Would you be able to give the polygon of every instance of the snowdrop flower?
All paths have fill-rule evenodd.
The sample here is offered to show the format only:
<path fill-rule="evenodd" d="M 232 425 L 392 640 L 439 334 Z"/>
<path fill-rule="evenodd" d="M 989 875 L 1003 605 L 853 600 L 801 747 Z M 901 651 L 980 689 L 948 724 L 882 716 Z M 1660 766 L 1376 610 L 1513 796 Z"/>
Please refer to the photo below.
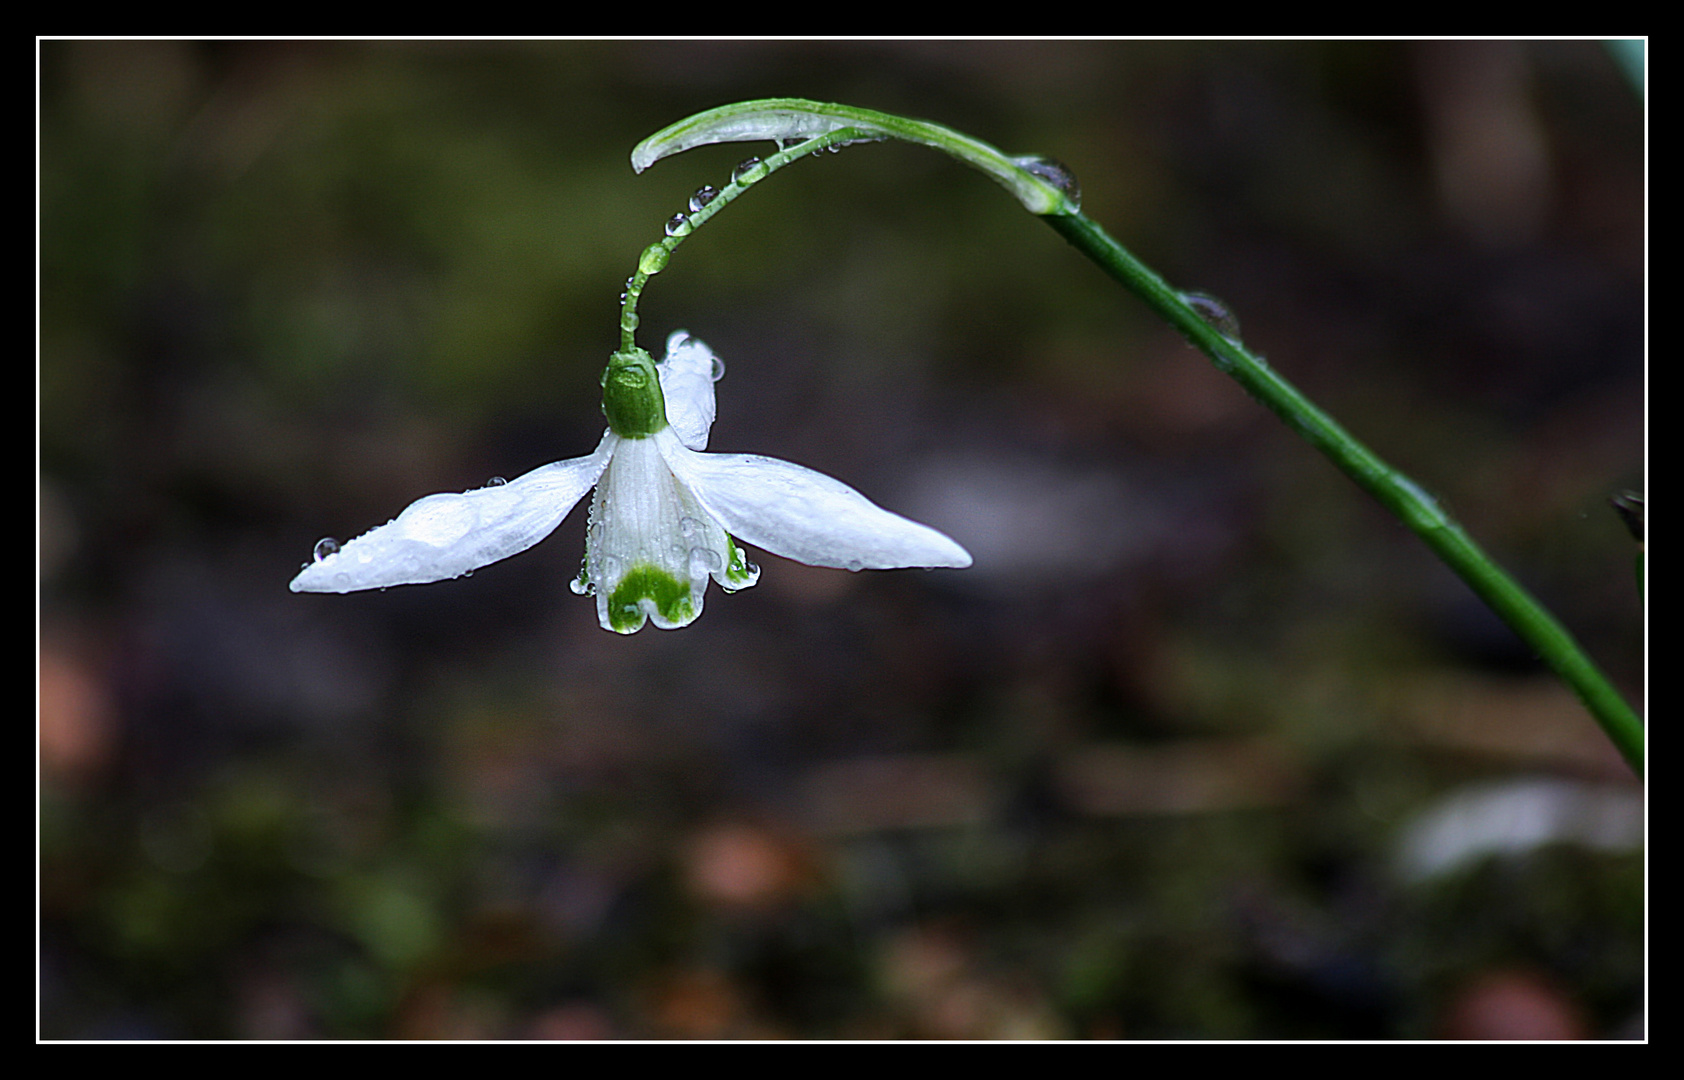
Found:
<path fill-rule="evenodd" d="M 708 346 L 681 331 L 667 339 L 667 356 L 658 364 L 639 347 L 613 354 L 602 379 L 608 429 L 594 453 L 546 465 L 509 482 L 466 492 L 427 495 L 387 523 L 337 548 L 325 543 L 291 583 L 293 592 L 343 592 L 452 579 L 520 552 L 543 540 L 594 485 L 584 562 L 573 591 L 596 596 L 600 625 L 623 634 L 637 632 L 648 619 L 664 630 L 685 626 L 700 615 L 709 577 L 729 592 L 752 586 L 759 575 L 732 537 L 809 565 L 844 568 L 966 567 L 971 555 L 941 532 L 882 509 L 839 481 L 792 463 L 758 455 L 703 453 L 715 413 L 714 382 L 723 370 Z"/>

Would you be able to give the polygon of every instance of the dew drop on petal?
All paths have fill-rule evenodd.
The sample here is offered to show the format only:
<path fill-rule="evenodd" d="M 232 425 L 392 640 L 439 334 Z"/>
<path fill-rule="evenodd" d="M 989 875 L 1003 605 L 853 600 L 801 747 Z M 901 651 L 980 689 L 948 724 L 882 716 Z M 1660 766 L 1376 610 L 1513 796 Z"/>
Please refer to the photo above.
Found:
<path fill-rule="evenodd" d="M 711 380 L 716 382 L 722 379 L 725 373 L 725 365 L 722 359 L 716 356 L 712 358 L 712 363 L 710 375 Z"/>
<path fill-rule="evenodd" d="M 704 185 L 691 196 L 688 202 L 689 209 L 693 213 L 703 209 L 717 197 L 718 191 L 710 185 Z"/>
<path fill-rule="evenodd" d="M 1181 300 L 1194 309 L 1204 320 L 1225 337 L 1237 344 L 1240 339 L 1240 326 L 1237 318 L 1224 302 L 1210 294 L 1194 291 L 1179 293 Z"/>
<path fill-rule="evenodd" d="M 571 578 L 569 583 L 571 590 L 577 595 L 589 595 L 594 593 L 594 587 L 582 576 Z"/>
<path fill-rule="evenodd" d="M 1080 186 L 1072 171 L 1060 162 L 1041 156 L 1031 155 L 1012 159 L 1014 164 L 1052 185 L 1064 195 L 1070 210 L 1079 210 L 1081 199 Z"/>
<path fill-rule="evenodd" d="M 320 562 L 329 556 L 338 552 L 340 548 L 339 542 L 334 537 L 324 537 L 315 544 L 313 551 L 313 558 L 315 562 Z"/>
<path fill-rule="evenodd" d="M 723 561 L 718 553 L 708 548 L 698 546 L 691 549 L 688 554 L 689 573 L 692 579 L 697 580 L 704 578 L 723 569 Z"/>
<path fill-rule="evenodd" d="M 493 476 L 487 483 L 486 487 L 498 487 L 506 485 L 508 483 L 507 479 L 501 476 Z"/>

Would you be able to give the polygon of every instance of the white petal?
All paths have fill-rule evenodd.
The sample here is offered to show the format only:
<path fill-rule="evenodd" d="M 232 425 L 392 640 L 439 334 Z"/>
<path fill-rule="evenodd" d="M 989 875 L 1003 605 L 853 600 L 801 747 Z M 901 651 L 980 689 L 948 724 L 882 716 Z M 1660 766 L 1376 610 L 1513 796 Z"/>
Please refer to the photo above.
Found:
<path fill-rule="evenodd" d="M 454 578 L 529 548 L 551 533 L 603 472 L 619 440 L 609 432 L 593 454 L 540 467 L 511 482 L 458 494 L 435 494 L 416 501 L 390 522 L 344 544 L 339 550 L 305 566 L 291 583 L 292 592 L 345 592 Z"/>
<path fill-rule="evenodd" d="M 962 547 L 938 531 L 878 507 L 844 483 L 796 464 L 763 456 L 694 453 L 664 431 L 654 437 L 669 466 L 708 512 L 732 535 L 751 544 L 810 565 L 846 568 L 963 567 L 971 565 L 971 557 Z"/>
<path fill-rule="evenodd" d="M 717 360 L 710 348 L 684 331 L 677 331 L 667 339 L 667 355 L 657 366 L 668 421 L 684 444 L 694 450 L 704 450 L 717 411 L 714 386 Z"/>

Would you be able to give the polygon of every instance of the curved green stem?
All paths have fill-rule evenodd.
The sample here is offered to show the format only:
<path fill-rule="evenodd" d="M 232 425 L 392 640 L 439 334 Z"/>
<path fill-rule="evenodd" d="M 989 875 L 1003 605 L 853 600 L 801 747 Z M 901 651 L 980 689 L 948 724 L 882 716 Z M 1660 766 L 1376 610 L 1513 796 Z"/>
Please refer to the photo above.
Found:
<path fill-rule="evenodd" d="M 623 352 L 634 348 L 634 336 L 639 320 L 636 309 L 639 298 L 650 277 L 664 269 L 671 255 L 686 238 L 755 183 L 801 157 L 857 141 L 873 141 L 883 136 L 850 127 L 834 125 L 813 137 L 785 136 L 782 141 L 794 143 L 762 160 L 751 158 L 737 166 L 729 183 L 704 200 L 692 200 L 690 213 L 677 215 L 669 226 L 669 236 L 651 245 L 641 254 L 637 271 L 628 281 L 623 297 L 620 322 Z"/>
<path fill-rule="evenodd" d="M 1587 707 L 1634 770 L 1643 775 L 1644 726 L 1632 709 L 1554 616 L 1490 559 L 1435 499 L 1404 474 L 1388 465 L 1253 353 L 1212 326 L 1186 300 L 1094 222 L 1079 213 L 1046 218 L 1052 228 L 1171 323 L 1224 371 L 1403 521 L 1557 672 Z"/>
<path fill-rule="evenodd" d="M 1208 321 L 1185 295 L 1172 288 L 1081 211 L 1074 181 L 1063 169 L 1042 158 L 1008 156 L 989 145 L 939 125 L 846 106 L 791 99 L 767 99 L 720 107 L 678 122 L 645 140 L 633 152 L 633 167 L 640 172 L 664 156 L 709 143 L 765 139 L 809 141 L 766 160 L 767 172 L 811 151 L 816 143 L 895 138 L 937 148 L 987 173 L 1097 265 L 1147 303 L 1226 373 L 1404 522 L 1550 665 L 1579 697 L 1636 773 L 1643 773 L 1644 733 L 1642 721 L 1566 630 L 1539 602 L 1495 564 L 1427 491 L 1373 453 L 1252 352 Z"/>

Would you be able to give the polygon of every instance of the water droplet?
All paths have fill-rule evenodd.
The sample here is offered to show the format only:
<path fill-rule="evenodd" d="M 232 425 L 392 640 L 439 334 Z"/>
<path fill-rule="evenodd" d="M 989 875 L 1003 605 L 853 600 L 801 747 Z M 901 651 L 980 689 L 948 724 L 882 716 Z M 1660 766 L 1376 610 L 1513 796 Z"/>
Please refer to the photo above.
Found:
<path fill-rule="evenodd" d="M 340 543 L 333 537 L 324 537 L 315 544 L 313 552 L 314 562 L 320 562 L 329 556 L 337 553 L 340 549 Z"/>
<path fill-rule="evenodd" d="M 851 559 L 847 562 L 846 567 L 849 571 L 858 572 L 864 568 L 863 561 L 856 559 Z"/>
<path fill-rule="evenodd" d="M 507 479 L 501 476 L 493 476 L 487 483 L 486 487 L 498 487 L 506 485 L 508 483 Z"/>
<path fill-rule="evenodd" d="M 688 201 L 688 205 L 691 212 L 699 212 L 717 197 L 719 191 L 710 185 L 704 185 L 695 192 Z"/>
<path fill-rule="evenodd" d="M 712 360 L 710 376 L 712 381 L 716 382 L 722 379 L 725 373 L 725 365 L 722 359 L 716 356 Z"/>
<path fill-rule="evenodd" d="M 640 317 L 634 312 L 622 312 L 620 323 L 623 330 L 630 331 L 636 330 L 640 322 Z"/>
<path fill-rule="evenodd" d="M 1064 195 L 1070 210 L 1080 210 L 1081 193 L 1079 184 L 1071 170 L 1061 163 L 1046 157 L 1031 155 L 1012 159 L 1015 164 L 1057 188 Z"/>
<path fill-rule="evenodd" d="M 693 229 L 688 218 L 684 213 L 677 213 L 665 224 L 665 231 L 668 236 L 685 236 Z"/>
<path fill-rule="evenodd" d="M 739 163 L 733 171 L 732 176 L 732 182 L 745 187 L 755 182 L 766 174 L 766 170 L 758 157 L 751 157 Z"/>
<path fill-rule="evenodd" d="M 582 573 L 581 576 L 571 579 L 569 584 L 572 591 L 577 595 L 589 595 L 594 593 L 594 588 Z"/>
<path fill-rule="evenodd" d="M 1197 312 L 1201 318 L 1229 340 L 1237 343 L 1240 339 L 1240 326 L 1237 318 L 1224 302 L 1210 294 L 1194 291 L 1179 293 L 1180 298 Z"/>
<path fill-rule="evenodd" d="M 723 569 L 724 564 L 719 554 L 711 549 L 700 547 L 691 548 L 688 554 L 689 575 L 694 580 L 699 580 Z"/>
<path fill-rule="evenodd" d="M 651 245 L 641 254 L 638 266 L 641 273 L 647 276 L 659 273 L 668 263 L 670 254 L 664 245 L 657 243 Z"/>
<path fill-rule="evenodd" d="M 701 523 L 698 519 L 688 516 L 683 516 L 679 522 L 681 534 L 687 538 L 693 538 L 701 527 Z"/>

